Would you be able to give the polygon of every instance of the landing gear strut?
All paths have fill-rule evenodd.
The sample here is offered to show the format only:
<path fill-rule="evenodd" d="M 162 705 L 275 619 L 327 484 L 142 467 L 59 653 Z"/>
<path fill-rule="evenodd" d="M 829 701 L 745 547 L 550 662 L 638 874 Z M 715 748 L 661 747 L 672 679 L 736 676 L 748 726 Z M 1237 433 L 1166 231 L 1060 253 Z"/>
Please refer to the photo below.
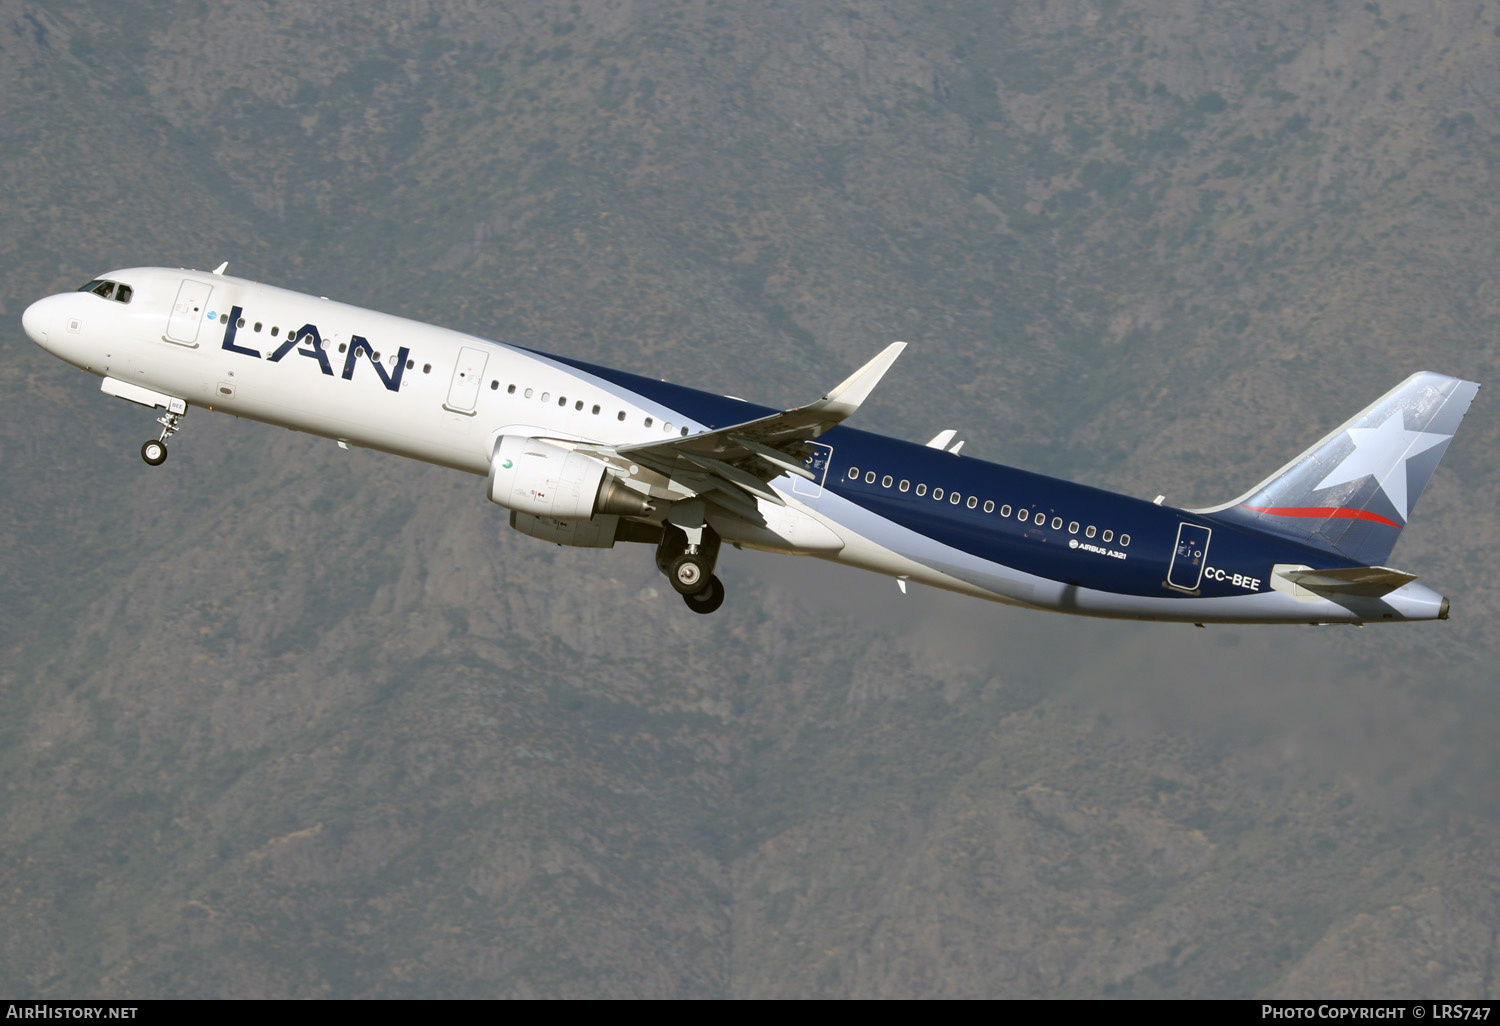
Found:
<path fill-rule="evenodd" d="M 186 410 L 179 412 L 166 410 L 157 421 L 163 427 L 158 439 L 145 441 L 141 448 L 142 459 L 150 466 L 159 466 L 166 460 L 168 453 L 166 442 L 179 428 Z"/>
<path fill-rule="evenodd" d="M 658 567 L 675 590 L 682 595 L 686 605 L 695 612 L 703 614 L 714 612 L 722 605 L 725 595 L 724 585 L 713 573 L 720 545 L 719 535 L 706 525 L 685 528 L 669 522 L 663 525 L 663 534 L 657 550 L 656 559 Z"/>

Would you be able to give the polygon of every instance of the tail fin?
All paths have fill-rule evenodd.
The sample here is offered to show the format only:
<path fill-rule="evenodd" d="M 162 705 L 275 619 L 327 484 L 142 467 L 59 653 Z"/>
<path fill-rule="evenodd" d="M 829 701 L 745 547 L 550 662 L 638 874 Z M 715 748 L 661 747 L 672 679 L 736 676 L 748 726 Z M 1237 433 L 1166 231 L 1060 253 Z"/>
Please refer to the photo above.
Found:
<path fill-rule="evenodd" d="M 1222 506 L 1196 511 L 1335 553 L 1365 566 L 1384 564 L 1480 386 L 1472 382 L 1427 371 L 1413 375 L 1244 496 Z"/>

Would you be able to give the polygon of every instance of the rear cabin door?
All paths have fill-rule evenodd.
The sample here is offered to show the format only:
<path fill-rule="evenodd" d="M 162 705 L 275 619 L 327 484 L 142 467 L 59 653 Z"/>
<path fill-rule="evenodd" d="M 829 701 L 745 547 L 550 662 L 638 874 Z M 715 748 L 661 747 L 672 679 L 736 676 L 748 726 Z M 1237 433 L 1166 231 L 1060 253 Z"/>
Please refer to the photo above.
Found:
<path fill-rule="evenodd" d="M 186 278 L 181 285 L 170 315 L 166 336 L 167 340 L 185 345 L 196 345 L 205 310 L 212 288 L 210 284 Z"/>
<path fill-rule="evenodd" d="M 450 386 L 445 408 L 455 412 L 470 414 L 474 413 L 488 355 L 484 349 L 463 347 Z"/>
<path fill-rule="evenodd" d="M 1203 526 L 1186 523 L 1180 523 L 1176 543 L 1167 576 L 1167 582 L 1171 587 L 1186 591 L 1196 591 L 1201 581 L 1212 530 Z"/>

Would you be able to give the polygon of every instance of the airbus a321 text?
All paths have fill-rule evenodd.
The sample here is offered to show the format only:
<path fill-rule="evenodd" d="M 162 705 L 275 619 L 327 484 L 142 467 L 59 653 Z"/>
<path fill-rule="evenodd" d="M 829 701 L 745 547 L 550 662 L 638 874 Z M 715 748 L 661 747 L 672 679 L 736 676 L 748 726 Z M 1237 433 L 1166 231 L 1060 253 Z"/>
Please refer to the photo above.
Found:
<path fill-rule="evenodd" d="M 223 265 L 212 273 L 147 267 L 120 270 L 29 306 L 22 319 L 27 335 L 48 352 L 101 378 L 103 392 L 160 411 L 161 432 L 141 447 L 146 463 L 160 465 L 190 406 L 205 407 L 487 477 L 488 498 L 509 510 L 512 528 L 560 545 L 608 548 L 621 541 L 653 544 L 657 566 L 692 611 L 712 613 L 725 599 L 715 568 L 722 544 L 826 559 L 916 582 L 1018 606 L 1096 616 L 1205 623 L 1356 623 L 1447 618 L 1449 600 L 1384 563 L 1480 386 L 1430 371 L 1413 375 L 1241 498 L 1209 509 L 1180 509 L 962 456 L 946 431 L 924 446 L 844 426 L 905 347 L 897 341 L 811 405 L 780 410 L 228 276 Z"/>

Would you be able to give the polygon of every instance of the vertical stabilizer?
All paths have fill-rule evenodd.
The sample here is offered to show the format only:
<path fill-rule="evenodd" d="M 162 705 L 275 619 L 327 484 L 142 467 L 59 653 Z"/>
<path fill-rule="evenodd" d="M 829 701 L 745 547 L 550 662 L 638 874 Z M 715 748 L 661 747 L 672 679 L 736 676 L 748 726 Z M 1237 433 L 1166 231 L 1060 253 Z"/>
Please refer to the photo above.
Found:
<path fill-rule="evenodd" d="M 1423 371 L 1412 376 L 1237 501 L 1200 512 L 1333 552 L 1363 565 L 1384 564 L 1480 386 L 1474 382 Z"/>

